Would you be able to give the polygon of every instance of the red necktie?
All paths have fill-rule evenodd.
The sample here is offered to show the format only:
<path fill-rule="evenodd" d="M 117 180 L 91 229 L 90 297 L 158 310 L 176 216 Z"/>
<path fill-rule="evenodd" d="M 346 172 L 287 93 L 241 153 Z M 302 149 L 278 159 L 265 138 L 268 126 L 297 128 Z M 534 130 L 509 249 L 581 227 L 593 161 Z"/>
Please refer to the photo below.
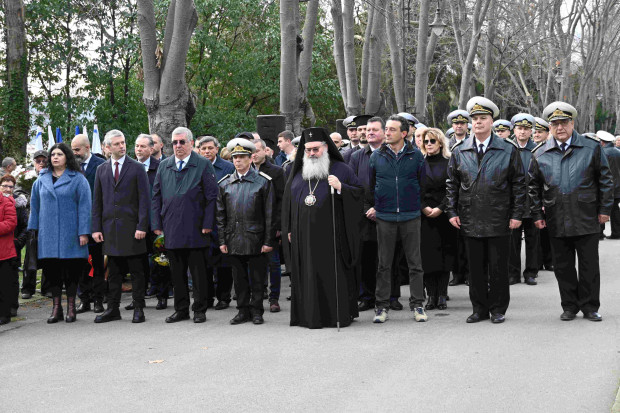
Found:
<path fill-rule="evenodd" d="M 119 178 L 119 162 L 115 162 L 115 168 L 114 177 L 115 183 L 117 183 Z"/>

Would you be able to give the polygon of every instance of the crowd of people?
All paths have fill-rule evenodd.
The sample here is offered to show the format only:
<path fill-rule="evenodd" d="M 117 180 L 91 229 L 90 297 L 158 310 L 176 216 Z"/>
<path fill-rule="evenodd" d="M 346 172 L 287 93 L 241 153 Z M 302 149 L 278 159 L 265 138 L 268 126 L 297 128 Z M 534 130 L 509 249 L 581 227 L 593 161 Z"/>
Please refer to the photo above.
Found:
<path fill-rule="evenodd" d="M 552 102 L 539 117 L 520 112 L 509 121 L 498 118 L 500 109 L 489 99 L 474 96 L 464 109 L 448 114 L 449 131 L 426 127 L 408 112 L 384 118 L 366 115 L 348 117 L 343 122 L 348 137 L 311 126 L 298 137 L 288 130 L 278 134 L 277 153 L 255 132 L 241 132 L 224 147 L 212 135 L 194 139 L 191 130 L 180 126 L 171 133 L 172 155 L 164 156 L 162 139 L 158 135 L 139 134 L 130 158 L 123 132 L 111 129 L 103 141 L 104 155 L 93 154 L 87 135 L 77 135 L 69 146 L 63 143 L 33 154 L 33 167 L 38 176 L 29 193 L 19 188 L 11 172 L 17 164 L 11 157 L 2 161 L 0 217 L 0 324 L 8 323 L 18 309 L 18 270 L 23 267 L 22 299 L 30 299 L 35 292 L 38 268 L 42 270 L 41 293 L 52 298 L 52 311 L 47 323 L 74 322 L 79 314 L 94 311 L 96 324 L 122 319 L 120 308 L 124 280 L 130 275 L 132 300 L 124 309 L 133 310 L 132 323 L 145 322 L 145 296 L 157 296 L 156 310 L 166 310 L 170 296 L 174 296 L 174 312 L 164 320 L 171 324 L 192 318 L 195 323 L 206 322 L 206 309 L 225 310 L 234 298 L 238 312 L 229 322 L 262 324 L 267 299 L 269 312 L 279 312 L 282 268 L 291 276 L 291 325 L 312 328 L 347 326 L 365 311 L 374 310 L 373 323 L 386 323 L 389 312 L 402 310 L 401 285 L 409 285 L 408 305 L 416 322 L 428 321 L 428 311 L 448 309 L 448 287 L 467 283 L 473 312 L 465 321 L 504 323 L 510 300 L 510 285 L 522 282 L 534 286 L 540 270 L 554 271 L 558 282 L 562 309 L 561 320 L 573 320 L 580 311 L 590 321 L 601 321 L 598 246 L 611 215 L 611 239 L 620 239 L 620 139 L 606 132 L 579 134 L 574 128 L 575 108 L 564 102 Z M 523 240 L 526 248 L 524 264 L 521 258 Z"/>

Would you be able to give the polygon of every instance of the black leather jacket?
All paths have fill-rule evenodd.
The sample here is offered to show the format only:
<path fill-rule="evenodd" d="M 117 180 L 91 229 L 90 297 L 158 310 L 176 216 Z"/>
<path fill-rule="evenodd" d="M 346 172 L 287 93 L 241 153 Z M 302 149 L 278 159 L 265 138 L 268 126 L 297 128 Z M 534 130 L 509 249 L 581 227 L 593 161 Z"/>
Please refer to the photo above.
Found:
<path fill-rule="evenodd" d="M 532 215 L 535 221 L 545 219 L 551 237 L 570 237 L 598 233 L 600 229 L 598 215 L 610 215 L 613 199 L 613 188 L 612 177 L 607 159 L 604 155 L 599 142 L 573 132 L 568 150 L 563 154 L 555 139 L 551 138 L 534 150 L 529 169 L 530 180 L 528 190 L 532 205 Z"/>
<path fill-rule="evenodd" d="M 532 156 L 532 150 L 537 146 L 530 139 L 524 148 L 521 148 L 515 137 L 514 143 L 517 145 L 523 166 L 525 175 L 526 192 L 529 181 L 529 174 L 527 173 Z M 525 206 L 523 212 L 523 219 L 531 218 L 531 205 L 530 201 L 529 196 L 526 196 Z"/>
<path fill-rule="evenodd" d="M 610 169 L 612 174 L 614 186 L 614 199 L 620 199 L 620 150 L 614 146 L 614 142 L 604 143 L 603 151 L 607 157 Z"/>
<path fill-rule="evenodd" d="M 229 255 L 260 255 L 262 245 L 275 247 L 275 234 L 276 230 L 274 217 L 275 197 L 270 178 L 251 168 L 241 180 L 236 172 L 223 178 L 219 184 L 219 193 L 217 201 L 217 222 L 220 245 L 227 245 Z"/>
<path fill-rule="evenodd" d="M 450 218 L 458 216 L 461 222 L 461 229 L 466 237 L 494 237 L 510 235 L 509 225 L 510 219 L 522 220 L 525 203 L 526 191 L 524 170 L 518 149 L 513 142 L 504 140 L 492 132 L 491 139 L 482 161 L 478 164 L 475 136 L 468 137 L 454 148 L 448 165 L 447 194 L 447 205 L 446 212 Z"/>

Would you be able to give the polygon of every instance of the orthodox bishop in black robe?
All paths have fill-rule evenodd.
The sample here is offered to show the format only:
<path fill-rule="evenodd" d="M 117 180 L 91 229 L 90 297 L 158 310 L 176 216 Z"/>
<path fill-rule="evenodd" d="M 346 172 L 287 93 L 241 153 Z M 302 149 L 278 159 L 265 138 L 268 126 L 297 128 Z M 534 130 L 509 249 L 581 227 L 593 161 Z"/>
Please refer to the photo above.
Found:
<path fill-rule="evenodd" d="M 285 190 L 282 209 L 282 232 L 287 263 L 291 265 L 292 292 L 291 299 L 291 326 L 302 326 L 310 328 L 335 327 L 338 319 L 341 326 L 348 326 L 354 318 L 358 316 L 357 299 L 359 292 L 359 281 L 355 277 L 355 265 L 359 257 L 360 238 L 359 229 L 362 213 L 363 188 L 351 168 L 344 163 L 342 156 L 323 128 L 310 128 L 303 131 L 298 150 Z M 335 210 L 336 246 L 334 251 L 334 232 L 332 206 Z M 330 190 L 332 185 L 335 189 L 333 199 Z"/>

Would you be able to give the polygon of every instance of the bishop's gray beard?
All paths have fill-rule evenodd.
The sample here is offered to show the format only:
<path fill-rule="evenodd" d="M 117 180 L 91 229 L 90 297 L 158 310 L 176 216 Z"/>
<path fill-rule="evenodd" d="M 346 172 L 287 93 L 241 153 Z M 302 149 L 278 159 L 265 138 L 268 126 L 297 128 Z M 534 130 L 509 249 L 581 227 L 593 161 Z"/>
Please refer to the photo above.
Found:
<path fill-rule="evenodd" d="M 304 155 L 303 162 L 302 177 L 304 180 L 319 179 L 326 179 L 329 174 L 330 161 L 329 156 L 327 148 L 323 153 L 323 155 L 319 158 L 310 158 Z"/>

